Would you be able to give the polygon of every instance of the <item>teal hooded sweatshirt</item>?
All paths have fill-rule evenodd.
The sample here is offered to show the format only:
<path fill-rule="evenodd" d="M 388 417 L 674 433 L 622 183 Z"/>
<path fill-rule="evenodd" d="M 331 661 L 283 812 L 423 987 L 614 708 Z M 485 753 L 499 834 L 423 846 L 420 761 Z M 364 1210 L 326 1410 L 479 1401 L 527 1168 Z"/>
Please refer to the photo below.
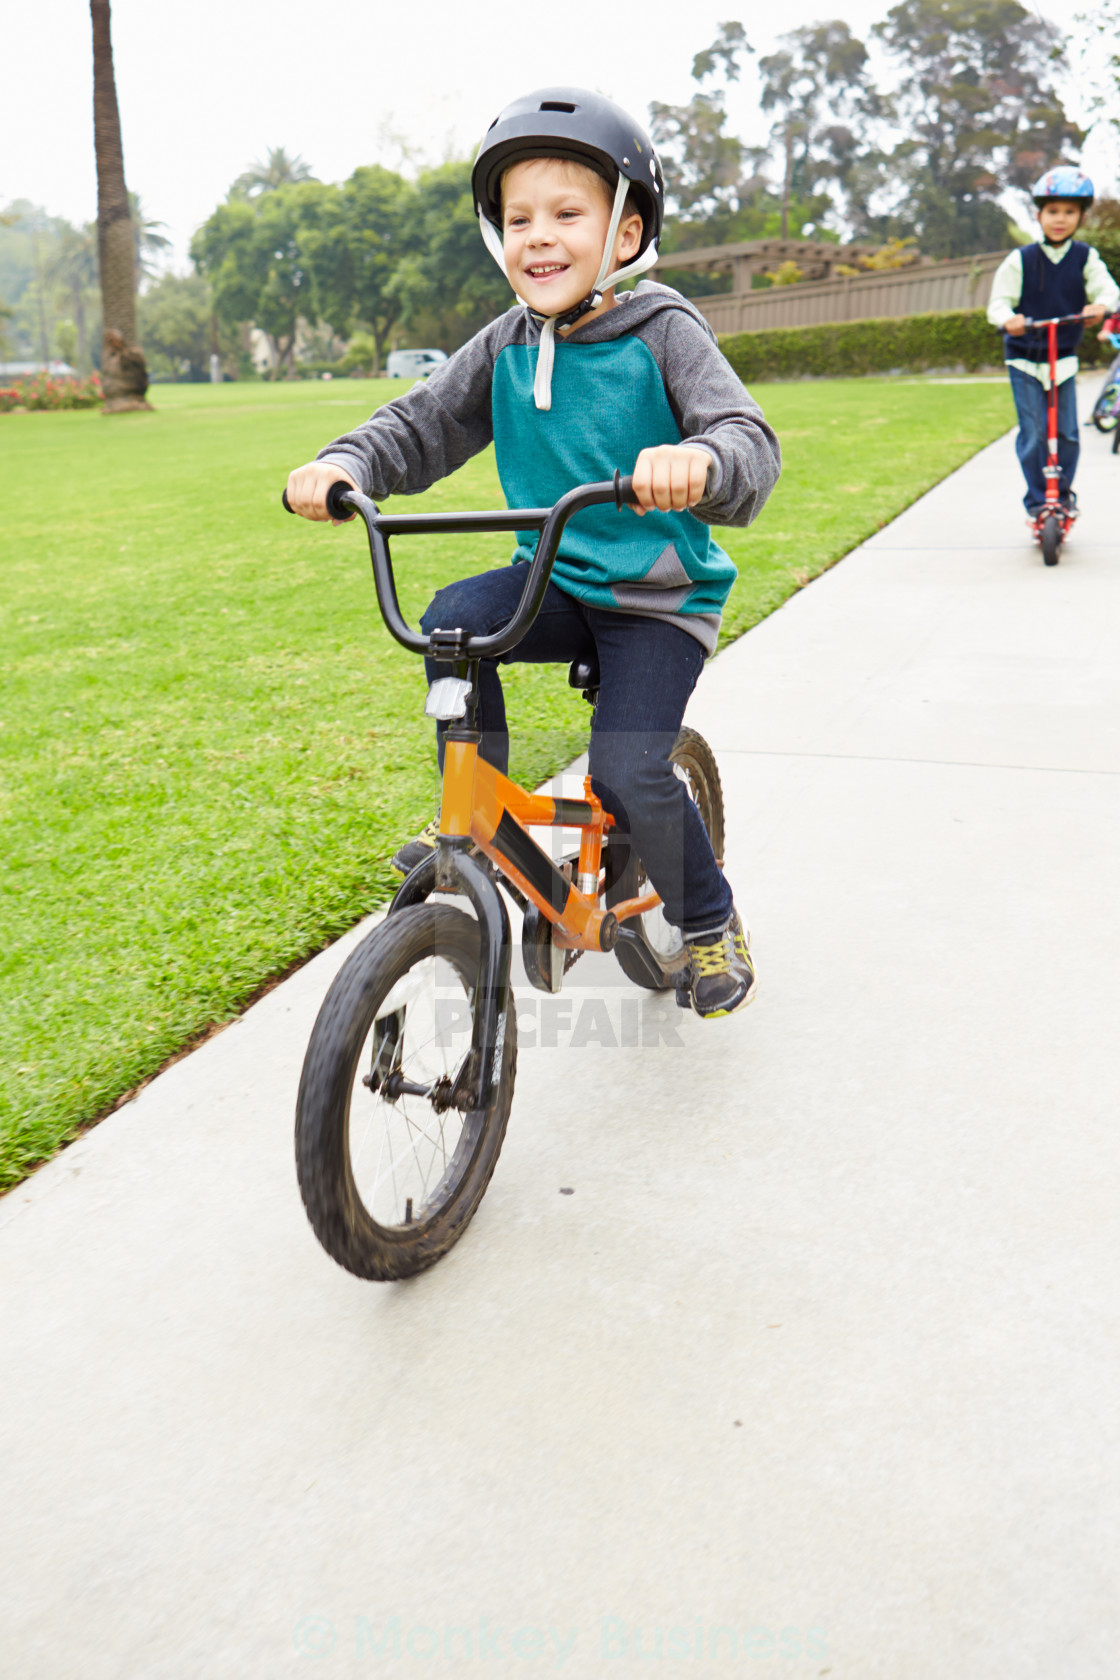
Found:
<path fill-rule="evenodd" d="M 555 342 L 551 409 L 538 410 L 532 398 L 540 329 L 530 311 L 520 304 L 479 333 L 424 382 L 382 407 L 365 424 L 327 446 L 317 458 L 340 464 L 373 499 L 423 490 L 492 442 L 508 507 L 548 507 L 576 485 L 630 472 L 642 448 L 679 443 L 706 451 L 713 459 L 703 500 L 688 512 L 635 511 L 603 507 L 586 510 L 568 522 L 552 582 L 590 607 L 649 615 L 675 624 L 699 639 L 708 653 L 716 646 L 722 608 L 736 575 L 736 567 L 712 536 L 712 524 L 748 525 L 762 507 L 781 470 L 778 440 L 717 346 L 712 329 L 691 303 L 669 288 L 645 280 L 607 312 Z M 524 531 L 513 559 L 531 558 L 537 533 Z"/>

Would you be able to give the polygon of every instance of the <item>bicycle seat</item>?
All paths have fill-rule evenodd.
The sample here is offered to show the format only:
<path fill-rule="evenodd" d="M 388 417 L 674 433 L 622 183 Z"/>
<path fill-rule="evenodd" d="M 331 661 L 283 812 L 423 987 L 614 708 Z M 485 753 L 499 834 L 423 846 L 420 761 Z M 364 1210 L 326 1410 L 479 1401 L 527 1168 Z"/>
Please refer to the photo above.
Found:
<path fill-rule="evenodd" d="M 572 662 L 569 669 L 569 684 L 572 688 L 584 691 L 585 695 L 598 690 L 600 683 L 600 674 L 597 650 L 589 655 L 577 659 Z"/>

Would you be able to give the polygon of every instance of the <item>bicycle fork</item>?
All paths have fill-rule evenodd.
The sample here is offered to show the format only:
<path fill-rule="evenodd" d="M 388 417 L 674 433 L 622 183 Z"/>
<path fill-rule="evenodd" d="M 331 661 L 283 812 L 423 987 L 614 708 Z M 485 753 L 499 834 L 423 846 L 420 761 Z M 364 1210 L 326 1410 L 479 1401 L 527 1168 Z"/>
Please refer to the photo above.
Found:
<path fill-rule="evenodd" d="M 434 854 L 415 868 L 401 885 L 388 908 L 390 917 L 401 909 L 424 902 L 436 890 L 438 872 L 440 886 L 461 892 L 470 902 L 476 913 L 480 934 L 479 966 L 475 989 L 471 1046 L 450 1093 L 450 1106 L 470 1111 L 487 1109 L 493 1101 L 500 1079 L 505 1040 L 505 1021 L 510 992 L 511 936 L 508 914 L 499 890 L 484 866 L 469 853 L 470 838 L 441 839 Z"/>

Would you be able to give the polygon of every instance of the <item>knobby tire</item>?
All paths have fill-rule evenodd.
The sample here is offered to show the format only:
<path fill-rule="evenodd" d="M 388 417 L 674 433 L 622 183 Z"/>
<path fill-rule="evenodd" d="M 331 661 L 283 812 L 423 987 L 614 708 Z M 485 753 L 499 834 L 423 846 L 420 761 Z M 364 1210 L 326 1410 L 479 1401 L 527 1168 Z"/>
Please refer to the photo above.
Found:
<path fill-rule="evenodd" d="M 459 1240 L 478 1207 L 495 1168 L 508 1123 L 516 1071 L 516 1019 L 512 990 L 506 1005 L 502 1068 L 488 1108 L 463 1114 L 451 1107 L 443 1126 L 429 1101 L 430 1124 L 425 1117 L 422 1098 L 410 1097 L 423 1139 L 461 1128 L 428 1200 L 390 1223 L 376 1218 L 359 1190 L 351 1154 L 352 1115 L 379 1114 L 385 1134 L 398 1126 L 405 1099 L 395 1102 L 362 1087 L 363 1053 L 370 1045 L 376 1058 L 379 1036 L 398 1018 L 390 1011 L 379 1020 L 379 1010 L 407 987 L 409 976 L 431 959 L 441 958 L 460 983 L 468 1020 L 473 1014 L 480 941 L 477 921 L 457 908 L 424 904 L 402 910 L 382 923 L 351 954 L 328 991 L 308 1044 L 298 1096 L 295 1140 L 298 1181 L 307 1213 L 319 1242 L 338 1264 L 360 1278 L 385 1281 L 411 1276 L 432 1266 Z M 407 1078 L 411 1051 L 407 1005 L 400 1026 L 401 1070 Z"/>

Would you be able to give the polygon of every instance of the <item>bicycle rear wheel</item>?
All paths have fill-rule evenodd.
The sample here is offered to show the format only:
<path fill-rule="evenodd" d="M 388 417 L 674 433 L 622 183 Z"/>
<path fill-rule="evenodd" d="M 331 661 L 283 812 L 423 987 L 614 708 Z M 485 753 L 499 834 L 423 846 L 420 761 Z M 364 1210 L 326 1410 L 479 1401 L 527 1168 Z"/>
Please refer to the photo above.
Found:
<path fill-rule="evenodd" d="M 298 1180 L 308 1217 L 322 1246 L 342 1267 L 362 1278 L 388 1281 L 428 1269 L 460 1238 L 477 1209 L 494 1170 L 508 1123 L 516 1069 L 516 1022 L 512 993 L 507 1003 L 501 1073 L 489 1108 L 463 1111 L 453 1104 L 454 1085 L 471 1045 L 480 938 L 477 922 L 457 908 L 424 904 L 402 910 L 376 928 L 348 959 L 327 994 L 309 1042 L 298 1095 L 295 1142 Z"/>
<path fill-rule="evenodd" d="M 641 951 L 622 943 L 615 947 L 616 958 L 629 979 L 648 990 L 662 991 L 673 989 L 687 962 L 687 949 L 681 931 L 667 921 L 660 906 L 627 922 L 641 940 Z M 717 859 L 722 861 L 724 846 L 724 810 L 721 782 L 715 756 L 705 739 L 696 731 L 682 727 L 670 756 L 675 772 L 699 810 Z M 627 863 L 605 893 L 608 908 L 647 889 L 646 872 L 635 850 L 631 846 Z"/>

